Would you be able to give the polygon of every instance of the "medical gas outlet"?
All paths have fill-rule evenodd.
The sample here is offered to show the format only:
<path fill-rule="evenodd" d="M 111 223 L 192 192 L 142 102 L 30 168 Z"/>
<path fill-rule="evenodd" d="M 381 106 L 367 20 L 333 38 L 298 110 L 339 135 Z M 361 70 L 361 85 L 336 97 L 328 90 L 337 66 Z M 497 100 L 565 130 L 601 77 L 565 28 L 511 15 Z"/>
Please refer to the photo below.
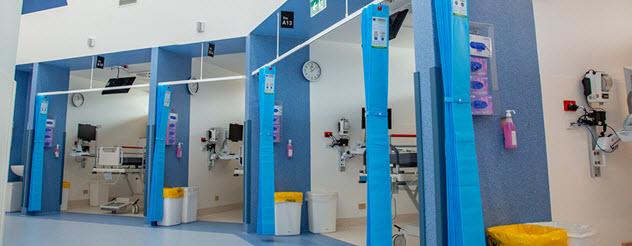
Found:
<path fill-rule="evenodd" d="M 203 145 L 203 150 L 208 152 L 208 169 L 212 170 L 218 160 L 240 160 L 240 167 L 242 164 L 242 153 L 241 136 L 235 137 L 234 129 L 238 129 L 240 125 L 235 124 L 231 124 L 231 129 L 234 133 L 231 133 L 222 128 L 210 128 L 207 132 L 206 137 L 202 137 L 201 141 Z M 240 146 L 240 153 L 231 153 L 227 143 L 230 141 L 235 142 L 239 142 Z"/>
<path fill-rule="evenodd" d="M 364 144 L 359 144 L 353 149 L 349 147 L 350 139 L 350 134 L 351 126 L 350 121 L 342 117 L 338 122 L 337 127 L 337 136 L 334 135 L 334 133 L 329 131 L 324 133 L 324 137 L 330 139 L 331 143 L 327 147 L 337 149 L 339 153 L 339 158 L 338 163 L 340 172 L 344 172 L 346 169 L 346 161 L 352 158 L 356 155 L 360 155 L 364 153 Z"/>
<path fill-rule="evenodd" d="M 588 147 L 590 170 L 591 177 L 601 177 L 601 169 L 607 165 L 606 155 L 617 150 L 621 141 L 619 134 L 607 121 L 607 114 L 606 110 L 595 105 L 601 106 L 610 102 L 611 96 L 611 90 L 613 87 L 613 80 L 607 73 L 591 69 L 585 73 L 580 83 L 583 89 L 583 95 L 586 105 L 580 105 L 572 100 L 565 100 L 563 103 L 564 107 L 564 111 L 579 112 L 577 119 L 571 122 L 569 128 L 583 128 L 587 131 L 588 139 Z"/>

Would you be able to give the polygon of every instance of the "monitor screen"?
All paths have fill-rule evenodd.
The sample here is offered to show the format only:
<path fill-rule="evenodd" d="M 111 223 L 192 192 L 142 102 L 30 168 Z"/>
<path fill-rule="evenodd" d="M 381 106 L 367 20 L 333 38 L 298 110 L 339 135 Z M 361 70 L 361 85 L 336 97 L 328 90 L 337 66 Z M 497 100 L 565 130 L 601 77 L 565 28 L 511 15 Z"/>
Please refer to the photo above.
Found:
<path fill-rule="evenodd" d="M 133 84 L 136 78 L 137 77 L 127 77 L 123 78 L 115 78 L 109 79 L 105 86 L 106 88 L 113 87 L 128 86 Z M 102 91 L 102 95 L 115 94 L 120 94 L 127 93 L 131 90 L 128 88 L 126 89 L 120 89 L 106 90 Z"/>
<path fill-rule="evenodd" d="M 389 19 L 389 40 L 395 39 L 400 30 L 409 11 L 410 10 L 406 9 L 405 10 L 392 14 Z"/>
<path fill-rule="evenodd" d="M 243 140 L 243 125 L 239 124 L 230 124 L 229 127 L 229 131 L 228 138 L 229 140 L 234 142 L 238 142 Z"/>
<path fill-rule="evenodd" d="M 95 141 L 96 139 L 96 131 L 97 127 L 87 124 L 79 124 L 78 129 L 78 139 L 85 141 Z"/>

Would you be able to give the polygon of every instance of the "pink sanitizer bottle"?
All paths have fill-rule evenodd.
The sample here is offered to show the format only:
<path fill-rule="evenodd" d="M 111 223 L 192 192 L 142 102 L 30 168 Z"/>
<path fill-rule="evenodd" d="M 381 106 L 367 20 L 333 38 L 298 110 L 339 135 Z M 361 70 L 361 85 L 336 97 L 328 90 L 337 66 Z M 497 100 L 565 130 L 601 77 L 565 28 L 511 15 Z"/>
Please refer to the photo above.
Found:
<path fill-rule="evenodd" d="M 504 118 L 503 118 L 501 122 L 501 126 L 503 131 L 504 139 L 504 145 L 505 149 L 516 149 L 517 147 L 517 139 L 516 126 L 514 122 L 513 123 L 512 115 L 516 113 L 515 112 L 514 110 L 506 110 L 506 114 Z"/>
<path fill-rule="evenodd" d="M 290 140 L 292 139 L 288 140 L 287 149 L 287 156 L 288 158 L 292 158 L 293 156 L 293 149 L 292 140 Z"/>

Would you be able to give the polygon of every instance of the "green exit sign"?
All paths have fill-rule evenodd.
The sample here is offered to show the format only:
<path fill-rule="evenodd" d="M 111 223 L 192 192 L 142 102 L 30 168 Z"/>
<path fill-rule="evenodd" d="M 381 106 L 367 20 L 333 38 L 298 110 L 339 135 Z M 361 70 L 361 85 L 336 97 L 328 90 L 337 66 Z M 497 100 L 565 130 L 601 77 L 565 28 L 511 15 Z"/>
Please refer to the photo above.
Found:
<path fill-rule="evenodd" d="M 327 6 L 327 0 L 309 0 L 310 2 L 310 17 L 314 17 L 315 16 L 325 9 Z"/>

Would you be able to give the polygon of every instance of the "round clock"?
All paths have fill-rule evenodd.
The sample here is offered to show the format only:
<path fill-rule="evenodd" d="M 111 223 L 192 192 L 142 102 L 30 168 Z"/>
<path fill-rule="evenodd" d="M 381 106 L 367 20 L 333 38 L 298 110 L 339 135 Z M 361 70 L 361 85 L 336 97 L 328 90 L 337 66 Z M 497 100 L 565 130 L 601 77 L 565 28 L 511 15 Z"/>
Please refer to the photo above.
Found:
<path fill-rule="evenodd" d="M 187 88 L 190 95 L 196 95 L 198 93 L 199 89 L 199 83 L 189 83 L 188 85 L 187 83 Z"/>
<path fill-rule="evenodd" d="M 71 102 L 74 107 L 80 107 L 85 103 L 85 99 L 83 94 L 79 93 L 73 93 L 71 97 Z"/>
<path fill-rule="evenodd" d="M 311 82 L 317 81 L 321 76 L 322 74 L 321 66 L 316 62 L 314 61 L 307 61 L 303 66 L 302 70 L 304 78 Z"/>

